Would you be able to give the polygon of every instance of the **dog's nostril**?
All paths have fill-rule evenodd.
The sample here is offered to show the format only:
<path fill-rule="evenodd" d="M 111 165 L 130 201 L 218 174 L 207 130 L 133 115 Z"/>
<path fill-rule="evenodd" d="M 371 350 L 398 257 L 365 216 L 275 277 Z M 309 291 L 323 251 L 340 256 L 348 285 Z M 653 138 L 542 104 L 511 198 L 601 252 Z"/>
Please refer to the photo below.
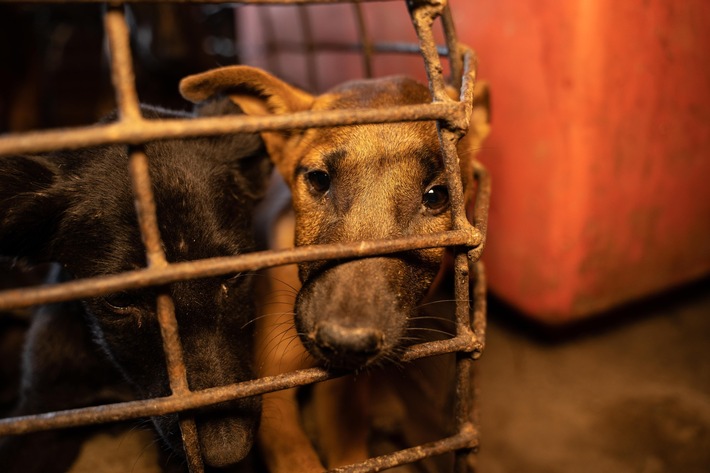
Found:
<path fill-rule="evenodd" d="M 336 352 L 349 352 L 368 355 L 377 353 L 381 350 L 384 342 L 384 333 L 380 330 L 373 328 L 351 327 L 347 327 L 331 322 L 321 322 L 316 329 L 315 339 L 318 344 Z"/>

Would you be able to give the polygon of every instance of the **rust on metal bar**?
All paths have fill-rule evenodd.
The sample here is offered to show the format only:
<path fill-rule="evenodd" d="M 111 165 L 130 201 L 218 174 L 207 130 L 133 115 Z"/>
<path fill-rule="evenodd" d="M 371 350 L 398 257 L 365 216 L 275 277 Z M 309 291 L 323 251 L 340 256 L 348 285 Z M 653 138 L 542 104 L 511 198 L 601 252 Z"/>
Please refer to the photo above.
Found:
<path fill-rule="evenodd" d="M 203 473 L 205 469 L 198 437 L 197 427 L 194 418 L 181 413 L 179 417 L 179 426 L 181 433 L 182 441 L 189 473 Z"/>
<path fill-rule="evenodd" d="M 156 207 L 149 174 L 148 158 L 143 150 L 136 148 L 129 148 L 129 172 L 136 201 L 136 208 L 140 231 L 146 251 L 148 266 L 152 268 L 160 268 L 168 265 L 164 252 L 157 221 Z"/>
<path fill-rule="evenodd" d="M 225 386 L 216 387 L 158 398 L 118 403 L 10 418 L 0 419 L 0 435 L 16 435 L 47 430 L 122 421 L 144 417 L 157 416 L 188 410 L 228 401 L 296 387 L 323 381 L 348 374 L 347 372 L 329 371 L 322 368 L 309 368 L 278 375 L 266 377 Z M 405 348 L 401 358 L 404 361 L 412 361 L 424 357 L 471 350 L 470 340 L 455 337 L 450 339 L 424 343 Z"/>
<path fill-rule="evenodd" d="M 465 64 L 458 63 L 459 52 L 453 29 L 453 22 L 445 0 L 409 0 L 408 7 L 417 33 L 434 102 L 451 100 L 447 93 L 440 57 L 436 51 L 432 29 L 433 20 L 444 14 L 443 22 L 450 54 L 455 57 L 451 66 L 460 72 L 465 67 L 460 87 L 460 100 L 465 109 L 464 121 L 460 123 L 438 121 L 437 123 L 451 201 L 453 229 L 465 228 L 468 224 L 461 180 L 459 161 L 456 146 L 470 124 L 476 63 L 470 60 L 470 54 L 466 55 Z M 470 338 L 477 347 L 472 353 L 456 352 L 456 391 L 454 411 L 455 422 L 459 431 L 470 425 L 475 415 L 472 403 L 474 385 L 472 380 L 473 356 L 480 355 L 483 345 L 472 328 L 469 281 L 469 258 L 480 257 L 480 251 L 476 253 L 457 248 L 455 252 L 455 284 L 457 337 Z M 487 218 L 489 188 L 480 183 L 481 177 L 480 173 L 476 177 L 478 185 L 477 198 L 486 193 L 486 196 L 475 203 L 478 221 L 484 223 Z M 469 458 L 473 447 L 456 449 L 454 470 L 458 473 L 469 472 Z M 476 300 L 474 306 L 474 319 L 481 302 Z M 476 299 L 481 295 L 474 293 Z"/>
<path fill-rule="evenodd" d="M 455 297 L 457 301 L 456 308 L 456 318 L 457 336 L 474 339 L 474 335 L 471 326 L 471 319 L 469 298 L 470 292 L 469 265 L 467 255 L 464 251 L 458 251 L 455 256 L 454 271 Z M 469 401 L 471 390 L 470 367 L 471 358 L 469 353 L 456 352 L 456 367 L 455 388 L 456 392 L 454 410 L 454 417 L 457 429 L 461 429 L 466 424 L 470 422 L 471 412 L 471 406 Z M 461 451 L 456 452 L 455 471 L 463 473 L 462 466 L 464 462 L 465 454 Z"/>
<path fill-rule="evenodd" d="M 149 269 L 160 269 L 168 266 L 158 225 L 156 207 L 149 174 L 148 158 L 144 151 L 139 149 L 131 149 L 129 153 L 129 167 L 133 191 L 136 198 L 136 209 L 141 235 L 146 251 L 146 255 Z M 157 315 L 162 337 L 171 390 L 178 395 L 189 391 L 186 372 L 173 301 L 167 293 L 161 290 L 156 299 Z"/>
<path fill-rule="evenodd" d="M 376 53 L 420 54 L 420 52 L 418 44 L 406 42 L 389 42 L 381 41 L 370 43 L 370 53 Z M 325 41 L 318 41 L 315 46 L 320 52 L 364 53 L 363 44 Z M 278 47 L 272 46 L 274 50 L 292 53 L 299 52 L 304 49 L 304 45 L 295 40 L 287 42 L 271 43 L 272 44 L 278 44 Z M 440 56 L 448 56 L 448 48 L 443 45 L 437 45 L 437 50 Z M 277 71 L 277 67 L 271 67 L 271 62 L 268 70 Z"/>
<path fill-rule="evenodd" d="M 450 130 L 443 127 L 437 122 L 440 145 L 442 149 L 443 159 L 451 208 L 452 227 L 456 230 L 466 228 L 470 226 L 466 214 L 465 203 L 457 147 L 461 134 Z"/>
<path fill-rule="evenodd" d="M 459 101 L 464 109 L 463 120 L 458 125 L 459 129 L 464 130 L 468 130 L 470 126 L 471 115 L 473 107 L 474 93 L 477 75 L 477 57 L 473 51 L 466 47 L 460 45 L 459 49 L 463 52 L 462 55 L 464 73 L 462 77 L 459 95 Z"/>
<path fill-rule="evenodd" d="M 468 425 L 457 434 L 447 438 L 398 451 L 394 453 L 369 459 L 360 463 L 328 470 L 327 473 L 375 473 L 390 468 L 415 462 L 420 460 L 426 458 L 462 449 L 470 449 L 475 448 L 478 444 L 478 434 L 473 426 Z"/>
<path fill-rule="evenodd" d="M 282 116 L 227 116 L 184 119 L 142 120 L 138 123 L 114 123 L 94 126 L 19 133 L 0 137 L 0 155 L 42 152 L 64 149 L 71 149 L 106 144 L 138 144 L 150 141 L 188 137 L 209 136 L 232 133 L 253 133 L 265 130 L 270 131 L 354 125 L 374 123 L 388 123 L 413 121 L 450 120 L 455 122 L 462 119 L 465 109 L 457 102 L 446 104 L 442 103 L 398 106 L 386 109 L 367 109 L 337 110 L 314 112 L 299 112 Z"/>
<path fill-rule="evenodd" d="M 454 260 L 454 284 L 455 298 L 457 302 L 455 316 L 457 332 L 457 336 L 463 336 L 472 337 L 470 305 L 470 295 L 469 263 L 466 251 L 456 249 Z"/>
<path fill-rule="evenodd" d="M 444 9 L 445 2 L 427 2 L 412 0 L 408 2 L 410 14 L 418 36 L 428 78 L 430 89 L 434 103 L 441 102 L 447 103 L 452 101 L 447 92 L 440 58 L 438 54 L 432 28 L 433 20 L 440 15 Z M 466 219 L 459 161 L 456 146 L 465 131 L 460 126 L 449 121 L 438 121 L 437 125 L 447 179 L 447 185 L 451 202 L 452 216 L 452 224 L 454 229 L 464 228 L 468 223 Z M 468 124 L 468 115 L 463 119 Z"/>
<path fill-rule="evenodd" d="M 472 407 L 471 403 L 472 391 L 472 371 L 473 359 L 465 353 L 456 353 L 456 385 L 455 408 L 455 421 L 458 429 L 462 429 L 471 423 Z M 467 459 L 472 447 L 467 449 L 457 450 L 455 460 L 454 472 L 458 473 L 465 473 L 467 470 Z"/>
<path fill-rule="evenodd" d="M 249 253 L 237 256 L 221 257 L 185 262 L 173 263 L 164 268 L 150 268 L 124 272 L 123 273 L 30 288 L 5 290 L 0 292 L 0 310 L 28 307 L 35 305 L 99 296 L 119 291 L 143 288 L 149 286 L 162 285 L 187 279 L 211 277 L 232 273 L 263 269 L 268 267 L 319 260 L 373 256 L 410 250 L 449 246 L 474 246 L 480 243 L 481 235 L 473 226 L 468 229 L 425 235 L 417 235 L 389 240 L 377 240 L 338 244 L 328 244 L 282 250 L 273 250 Z"/>
<path fill-rule="evenodd" d="M 482 238 L 479 245 L 469 250 L 468 255 L 470 261 L 474 262 L 480 259 L 485 246 L 488 222 L 488 214 L 490 205 L 491 187 L 491 180 L 487 170 L 479 161 L 473 160 L 474 177 L 477 183 L 477 187 L 473 213 L 473 224 L 480 232 Z"/>
<path fill-rule="evenodd" d="M 111 61 L 112 81 L 116 93 L 120 122 L 133 122 L 139 125 L 143 120 L 135 87 L 135 76 L 133 71 L 128 24 L 125 17 L 123 5 L 110 5 L 105 15 L 105 26 L 108 39 Z M 141 148 L 129 148 L 129 172 L 136 202 L 137 216 L 149 268 L 163 268 L 168 265 L 159 231 L 156 208 L 149 172 L 148 158 Z M 161 291 L 156 298 L 157 316 L 160 328 L 170 387 L 173 394 L 184 394 L 189 392 L 186 370 L 173 301 L 169 294 Z M 191 473 L 202 473 L 204 469 L 194 419 L 181 413 L 179 422 L 186 459 Z"/>
<path fill-rule="evenodd" d="M 431 92 L 435 102 L 446 102 L 451 100 L 446 93 L 446 85 L 443 76 L 443 69 L 436 45 L 432 29 L 433 21 L 442 14 L 445 1 L 436 1 L 408 0 L 407 5 L 419 40 L 420 48 L 428 78 Z"/>
<path fill-rule="evenodd" d="M 463 75 L 463 63 L 460 44 L 459 44 L 455 30 L 455 26 L 450 7 L 447 2 L 444 8 L 441 16 L 443 29 L 448 51 L 449 51 L 450 79 L 451 86 L 457 89 L 461 88 L 461 83 Z"/>
<path fill-rule="evenodd" d="M 0 435 L 15 435 L 55 429 L 122 421 L 144 417 L 157 416 L 188 410 L 233 399 L 251 396 L 326 380 L 332 378 L 331 374 L 319 367 L 281 375 L 225 386 L 197 391 L 192 391 L 187 394 L 95 406 L 12 418 L 0 419 Z"/>
<path fill-rule="evenodd" d="M 149 173 L 148 157 L 143 149 L 129 147 L 129 173 L 136 202 L 136 210 L 140 231 L 145 248 L 148 267 L 158 269 L 167 267 L 168 263 L 164 252 L 157 219 L 157 211 Z M 171 392 L 175 395 L 183 395 L 190 392 L 187 379 L 187 374 L 173 300 L 163 287 L 156 297 L 156 310 L 162 341 Z M 179 423 L 186 459 L 191 473 L 202 473 L 204 469 L 194 418 L 181 413 L 179 417 Z"/>
<path fill-rule="evenodd" d="M 142 120 L 137 94 L 135 88 L 135 77 L 133 71 L 130 50 L 130 44 L 128 27 L 126 23 L 122 5 L 110 5 L 106 13 L 104 22 L 108 40 L 111 62 L 111 74 L 113 86 L 115 90 L 120 119 L 128 121 L 138 121 Z"/>
<path fill-rule="evenodd" d="M 473 281 L 473 308 L 472 325 L 478 347 L 472 353 L 472 358 L 475 360 L 479 358 L 485 346 L 486 314 L 486 277 L 484 263 L 480 261 L 471 264 L 471 273 Z M 471 395 L 470 420 L 473 426 L 478 430 L 480 426 L 480 404 L 478 401 L 480 397 L 480 388 L 478 363 L 473 363 L 471 367 Z M 476 456 L 472 452 L 467 457 L 465 461 L 470 472 L 476 471 Z"/>
<path fill-rule="evenodd" d="M 170 384 L 171 389 L 174 394 L 183 394 L 190 391 L 188 386 L 187 379 L 186 368 L 184 363 L 182 345 L 179 336 L 177 321 L 176 322 L 174 303 L 171 297 L 165 293 L 160 293 L 157 297 L 157 317 L 160 327 Z"/>
<path fill-rule="evenodd" d="M 487 291 L 487 283 L 485 270 L 485 266 L 482 261 L 470 262 L 470 273 L 473 283 L 472 299 L 473 301 L 471 324 L 476 342 L 477 346 L 473 350 L 472 355 L 474 359 L 479 358 L 485 346 L 486 317 L 487 305 L 486 295 Z"/>

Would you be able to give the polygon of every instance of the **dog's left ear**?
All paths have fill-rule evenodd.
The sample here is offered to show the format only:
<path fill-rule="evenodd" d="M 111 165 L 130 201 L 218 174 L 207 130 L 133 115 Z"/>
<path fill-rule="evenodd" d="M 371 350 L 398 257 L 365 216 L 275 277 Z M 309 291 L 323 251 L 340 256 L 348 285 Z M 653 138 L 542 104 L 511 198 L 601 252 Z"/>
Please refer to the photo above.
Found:
<path fill-rule="evenodd" d="M 68 203 L 66 195 L 58 190 L 59 170 L 52 161 L 44 157 L 9 156 L 0 158 L 0 255 L 5 256 L 27 258 L 34 262 L 50 261 L 50 244 L 55 234 L 58 223 Z"/>
<path fill-rule="evenodd" d="M 213 142 L 216 157 L 232 165 L 236 165 L 234 179 L 241 189 L 244 195 L 255 201 L 261 200 L 265 195 L 273 166 L 269 158 L 263 142 L 259 136 L 253 133 L 239 133 L 216 136 L 209 138 Z M 206 117 L 210 116 L 243 115 L 244 113 L 240 106 L 225 96 L 221 95 L 215 98 L 196 104 L 193 112 L 195 116 Z"/>
<path fill-rule="evenodd" d="M 195 103 L 203 102 L 224 93 L 247 114 L 256 116 L 279 115 L 309 110 L 314 102 L 314 97 L 306 92 L 292 86 L 260 69 L 248 66 L 229 66 L 186 77 L 180 83 L 180 91 L 184 98 Z M 286 131 L 261 132 L 271 159 L 285 178 L 289 180 L 291 171 L 284 158 L 284 148 L 292 132 Z"/>
<path fill-rule="evenodd" d="M 242 108 L 227 97 L 219 95 L 212 99 L 201 102 L 195 104 L 193 111 L 193 116 L 203 117 L 233 115 L 239 115 L 244 114 Z"/>

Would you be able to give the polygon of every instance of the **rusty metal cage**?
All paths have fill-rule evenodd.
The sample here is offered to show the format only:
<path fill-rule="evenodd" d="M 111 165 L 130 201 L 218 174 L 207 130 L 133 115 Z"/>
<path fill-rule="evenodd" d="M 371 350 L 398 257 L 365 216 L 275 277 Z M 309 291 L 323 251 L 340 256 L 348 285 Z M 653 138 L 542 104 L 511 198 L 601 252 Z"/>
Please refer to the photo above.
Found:
<path fill-rule="evenodd" d="M 446 452 L 455 452 L 457 471 L 473 471 L 478 440 L 478 413 L 472 363 L 483 351 L 485 332 L 485 274 L 480 258 L 485 241 L 490 184 L 486 171 L 478 162 L 473 165 L 477 187 L 473 223 L 467 219 L 456 148 L 457 141 L 468 127 L 476 72 L 475 53 L 457 42 L 449 7 L 445 0 L 406 0 L 419 43 L 415 50 L 423 56 L 433 101 L 422 106 L 401 106 L 385 110 L 357 110 L 297 113 L 280 117 L 224 117 L 152 121 L 142 118 L 133 75 L 128 26 L 122 2 L 109 5 L 104 14 L 104 24 L 110 50 L 112 79 L 119 110 L 119 120 L 112 124 L 7 134 L 0 137 L 0 157 L 15 153 L 31 153 L 117 143 L 128 145 L 130 174 L 137 205 L 138 219 L 147 257 L 147 267 L 114 275 L 0 292 L 0 311 L 103 295 L 119 291 L 169 284 L 179 281 L 316 260 L 382 255 L 406 250 L 450 246 L 455 254 L 456 335 L 449 339 L 419 344 L 407 348 L 401 357 L 402 363 L 437 354 L 456 353 L 456 379 L 455 434 L 437 441 L 377 457 L 336 471 L 374 472 Z M 452 209 L 452 231 L 387 240 L 310 246 L 177 263 L 167 263 L 161 244 L 147 165 L 149 157 L 142 151 L 141 144 L 153 140 L 232 133 L 403 121 L 437 121 Z M 0 420 L 0 436 L 11 435 L 126 420 L 179 412 L 188 467 L 194 473 L 204 470 L 190 409 L 330 379 L 339 375 L 318 367 L 194 392 L 188 386 L 176 321 L 170 295 L 159 295 L 156 302 L 172 394 L 167 397 L 97 406 Z M 452 85 L 461 89 L 459 102 L 447 96 L 441 62 L 442 53 L 448 55 Z M 348 3 L 340 0 L 241 0 L 245 4 L 265 4 Z M 355 47 L 362 51 L 366 62 L 379 48 L 364 35 Z M 431 27 L 439 19 L 445 33 L 446 47 L 437 46 Z"/>

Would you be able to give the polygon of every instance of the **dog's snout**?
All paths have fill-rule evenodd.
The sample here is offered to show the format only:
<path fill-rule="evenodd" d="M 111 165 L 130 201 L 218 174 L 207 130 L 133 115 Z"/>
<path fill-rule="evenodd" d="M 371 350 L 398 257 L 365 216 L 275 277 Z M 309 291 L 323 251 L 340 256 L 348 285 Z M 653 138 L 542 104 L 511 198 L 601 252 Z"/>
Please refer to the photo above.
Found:
<path fill-rule="evenodd" d="M 316 341 L 321 348 L 336 351 L 341 351 L 345 354 L 351 354 L 363 356 L 368 356 L 376 354 L 382 349 L 384 342 L 384 334 L 380 329 L 365 327 L 348 327 L 329 321 L 323 321 L 316 327 L 315 336 Z"/>

